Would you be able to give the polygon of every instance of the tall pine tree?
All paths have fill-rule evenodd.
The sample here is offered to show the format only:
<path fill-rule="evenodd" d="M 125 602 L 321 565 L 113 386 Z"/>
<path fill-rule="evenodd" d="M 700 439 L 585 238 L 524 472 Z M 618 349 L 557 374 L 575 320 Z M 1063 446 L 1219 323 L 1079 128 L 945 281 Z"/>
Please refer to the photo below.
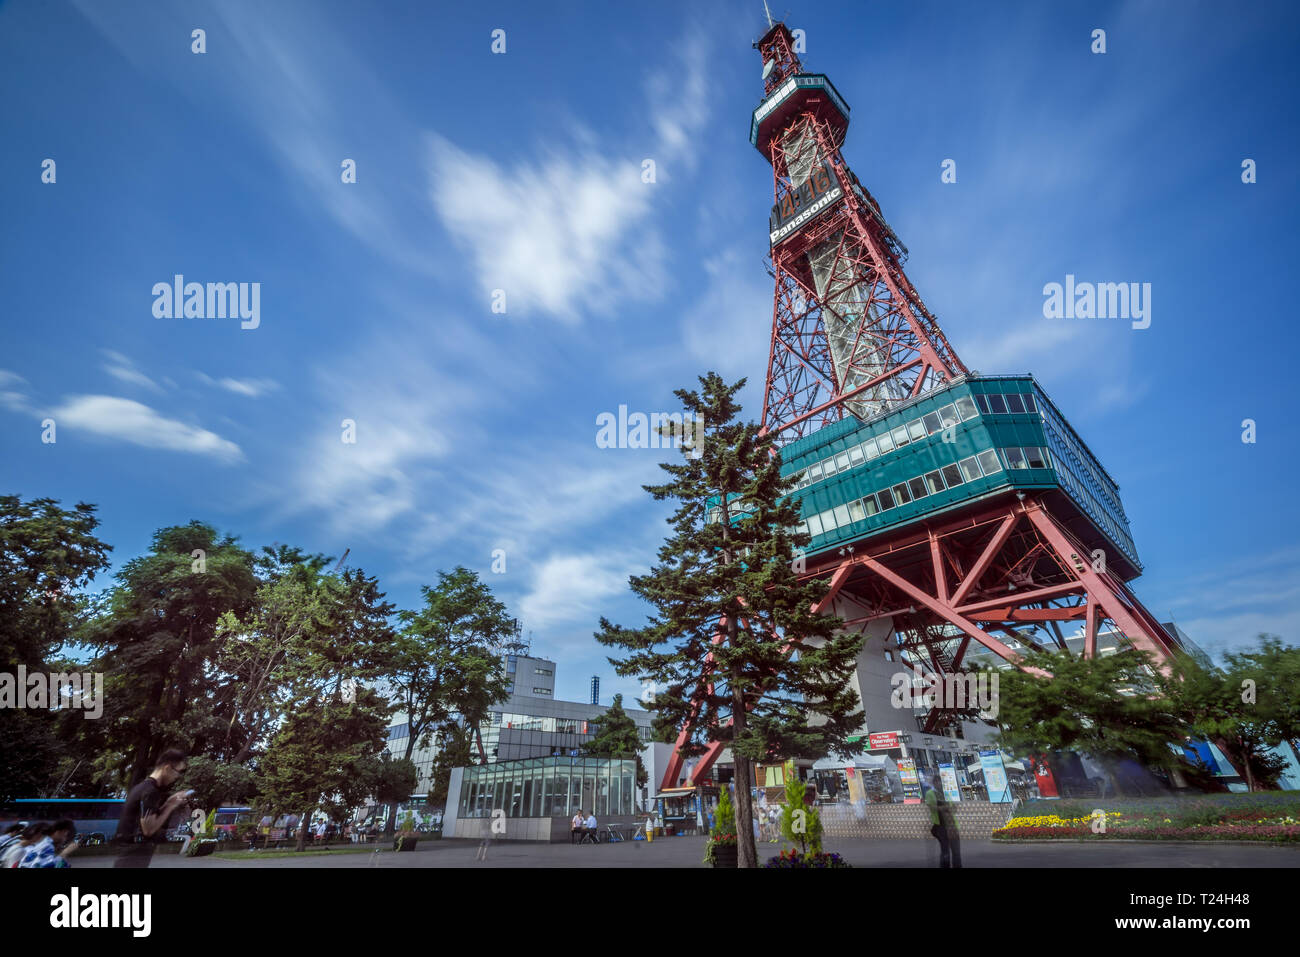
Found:
<path fill-rule="evenodd" d="M 681 462 L 660 465 L 671 478 L 666 484 L 645 487 L 657 500 L 674 499 L 680 504 L 668 521 L 673 530 L 649 574 L 630 578 L 631 589 L 656 609 L 645 628 L 625 629 L 602 618 L 598 641 L 629 650 L 622 660 L 610 659 L 618 674 L 652 680 L 657 729 L 664 735 L 693 717 L 694 734 L 683 750 L 687 756 L 701 754 L 710 739 L 729 744 L 735 761 L 738 863 L 741 868 L 758 866 L 753 834 L 753 763 L 848 752 L 847 737 L 861 725 L 858 698 L 848 682 L 863 638 L 837 632 L 843 621 L 811 611 L 825 593 L 825 581 L 799 581 L 793 567 L 794 549 L 809 545 L 809 535 L 795 530 L 801 521 L 796 503 L 787 498 L 796 481 L 780 476 L 780 460 L 771 435 L 762 435 L 755 424 L 736 421 L 741 408 L 733 399 L 745 380 L 729 386 L 714 372 L 700 378 L 701 392 L 675 391 L 688 414 L 705 423 Z"/>

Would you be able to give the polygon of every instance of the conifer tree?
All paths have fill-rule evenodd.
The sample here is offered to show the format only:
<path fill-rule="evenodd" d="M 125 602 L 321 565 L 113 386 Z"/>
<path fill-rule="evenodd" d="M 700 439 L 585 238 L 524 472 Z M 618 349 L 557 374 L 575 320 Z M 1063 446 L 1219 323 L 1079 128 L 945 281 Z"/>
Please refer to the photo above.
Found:
<path fill-rule="evenodd" d="M 683 749 L 685 756 L 701 754 L 710 739 L 728 744 L 735 759 L 738 866 L 757 867 L 753 830 L 753 762 L 849 753 L 847 738 L 861 723 L 857 696 L 848 682 L 863 638 L 836 632 L 843 622 L 811 610 L 825 594 L 825 581 L 800 581 L 793 566 L 794 550 L 810 544 L 795 502 L 785 497 L 793 491 L 796 476 L 783 478 L 773 437 L 737 419 L 741 410 L 734 397 L 744 380 L 728 386 L 715 372 L 700 378 L 701 391 L 676 390 L 687 414 L 702 424 L 680 463 L 662 463 L 669 481 L 645 488 L 658 500 L 674 499 L 678 506 L 668 521 L 673 531 L 648 574 L 630 578 L 631 589 L 655 609 L 646 627 L 628 630 L 602 618 L 597 640 L 630 652 L 620 660 L 609 658 L 618 674 L 652 681 L 656 729 L 662 739 L 692 717 L 694 733 Z"/>

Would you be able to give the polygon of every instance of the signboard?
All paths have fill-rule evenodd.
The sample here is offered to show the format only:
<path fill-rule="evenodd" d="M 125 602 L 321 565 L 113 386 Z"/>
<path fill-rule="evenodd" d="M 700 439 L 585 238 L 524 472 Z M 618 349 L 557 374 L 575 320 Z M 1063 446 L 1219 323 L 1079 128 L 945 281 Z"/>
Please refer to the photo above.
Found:
<path fill-rule="evenodd" d="M 954 768 L 951 763 L 939 763 L 939 773 L 942 787 L 946 800 L 951 803 L 958 803 L 961 798 L 960 790 Z"/>
<path fill-rule="evenodd" d="M 772 209 L 769 221 L 770 243 L 774 246 L 792 234 L 799 228 L 827 209 L 843 195 L 830 164 L 824 161 L 813 166 L 807 179 L 796 187 L 792 187 Z"/>
<path fill-rule="evenodd" d="M 1000 752 L 995 750 L 991 751 L 980 750 L 979 755 L 989 801 L 993 803 L 1009 803 L 1012 799 L 1005 769 Z"/>
<path fill-rule="evenodd" d="M 921 804 L 921 786 L 914 759 L 905 758 L 898 760 L 897 765 L 901 783 L 903 787 L 905 804 Z"/>
<path fill-rule="evenodd" d="M 1036 755 L 1031 758 L 1033 766 L 1033 770 L 1040 797 L 1052 799 L 1059 798 L 1059 791 L 1054 776 L 1048 763 L 1046 755 Z"/>
<path fill-rule="evenodd" d="M 869 735 L 869 745 L 868 750 L 877 750 L 894 749 L 900 747 L 899 736 L 899 732 L 887 732 L 883 733 L 873 733 Z"/>

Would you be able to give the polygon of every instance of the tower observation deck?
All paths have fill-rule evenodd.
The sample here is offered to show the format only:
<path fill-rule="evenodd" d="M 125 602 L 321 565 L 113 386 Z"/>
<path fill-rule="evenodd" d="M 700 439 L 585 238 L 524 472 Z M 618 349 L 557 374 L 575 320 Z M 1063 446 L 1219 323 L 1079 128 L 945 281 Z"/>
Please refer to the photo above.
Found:
<path fill-rule="evenodd" d="M 842 154 L 851 108 L 827 76 L 803 72 L 790 29 L 778 21 L 754 45 L 761 55 L 764 96 L 751 116 L 749 140 L 772 167 L 773 197 L 768 226 L 774 295 L 762 424 L 782 448 L 783 474 L 796 477 L 801 519 L 812 540 L 805 557 L 807 577 L 830 579 L 820 606 L 868 637 L 862 655 L 881 656 L 881 639 L 918 678 L 948 673 L 974 663 L 1019 667 L 1026 648 L 1067 649 L 1092 657 L 1102 634 L 1150 653 L 1161 667 L 1180 645 L 1127 587 L 1142 569 L 1116 483 L 1031 375 L 977 375 L 966 368 L 903 270 L 908 252 Z M 917 721 L 924 733 L 961 733 L 957 714 L 935 707 Z M 721 750 L 715 745 L 692 770 L 698 780 Z M 665 786 L 676 784 L 679 761 L 665 774 Z"/>

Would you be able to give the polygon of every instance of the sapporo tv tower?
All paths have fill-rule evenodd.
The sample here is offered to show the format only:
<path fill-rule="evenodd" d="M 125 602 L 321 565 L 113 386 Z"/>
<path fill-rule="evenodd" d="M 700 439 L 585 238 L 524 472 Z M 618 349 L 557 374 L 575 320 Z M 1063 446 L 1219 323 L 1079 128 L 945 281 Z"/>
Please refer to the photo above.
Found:
<path fill-rule="evenodd" d="M 915 677 L 942 676 L 970 663 L 1018 662 L 1020 648 L 1037 647 L 1097 654 L 1099 636 L 1128 642 L 1164 664 L 1180 646 L 1125 584 L 1142 572 L 1116 484 L 1031 375 L 974 375 L 963 364 L 903 270 L 907 251 L 841 154 L 851 110 L 826 75 L 804 73 L 789 29 L 778 21 L 755 44 L 763 59 L 764 98 L 751 117 L 750 142 L 772 165 L 774 198 L 769 224 L 774 303 L 762 425 L 781 442 L 784 474 L 802 474 L 796 494 L 811 540 L 806 560 L 807 577 L 829 577 L 829 589 L 819 604 L 868 637 L 862 656 L 883 660 L 881 642 Z M 930 735 L 961 726 L 953 709 L 915 710 L 917 729 Z M 895 729 L 910 716 L 872 712 L 862 694 L 869 731 Z M 716 742 L 692 768 L 691 778 L 701 780 L 722 749 Z M 669 764 L 662 786 L 676 786 L 684 763 L 678 750 Z M 859 660 L 859 685 L 873 675 Z M 680 749 L 692 731 L 688 724 L 677 741 Z"/>

